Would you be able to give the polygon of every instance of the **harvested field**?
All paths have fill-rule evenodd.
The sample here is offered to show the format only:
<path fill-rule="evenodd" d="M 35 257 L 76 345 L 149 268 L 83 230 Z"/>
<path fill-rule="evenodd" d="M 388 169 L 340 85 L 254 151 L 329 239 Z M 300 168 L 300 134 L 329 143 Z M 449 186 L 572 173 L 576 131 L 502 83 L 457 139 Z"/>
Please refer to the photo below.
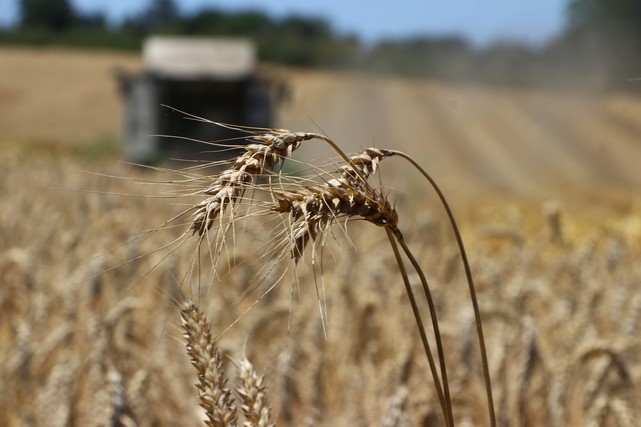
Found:
<path fill-rule="evenodd" d="M 586 199 L 610 193 L 633 194 L 641 187 L 641 175 L 638 171 L 637 159 L 641 158 L 641 99 L 623 94 L 591 95 L 480 87 L 391 78 L 367 78 L 351 75 L 341 76 L 319 73 L 302 73 L 293 77 L 294 97 L 290 106 L 281 114 L 283 123 L 292 128 L 309 128 L 312 120 L 327 134 L 337 140 L 350 141 L 352 149 L 370 145 L 393 146 L 413 154 L 431 171 L 442 179 L 456 196 L 464 200 L 496 196 L 536 199 L 551 197 Z"/>
<path fill-rule="evenodd" d="M 446 184 L 453 195 L 463 201 L 503 196 L 533 200 L 552 198 L 590 200 L 595 197 L 637 194 L 641 184 L 637 161 L 641 156 L 641 99 L 625 94 L 580 94 L 493 88 L 388 77 L 365 77 L 358 74 L 283 70 L 275 70 L 289 85 L 291 95 L 279 111 L 279 125 L 291 129 L 321 131 L 338 141 L 343 141 L 349 152 L 371 145 L 390 146 L 409 152 Z M 135 70 L 141 66 L 139 60 L 133 55 L 94 52 L 0 48 L 0 142 L 62 146 L 89 143 L 104 135 L 121 135 L 121 106 L 114 74 L 116 68 Z"/>
<path fill-rule="evenodd" d="M 383 229 L 364 222 L 336 223 L 314 261 L 309 249 L 296 269 L 288 258 L 267 258 L 278 225 L 269 215 L 240 217 L 223 245 L 206 241 L 197 252 L 198 233 L 167 247 L 192 226 L 193 216 L 162 223 L 205 197 L 168 198 L 167 173 L 139 170 L 111 162 L 89 163 L 68 148 L 89 143 L 100 134 L 119 134 L 118 97 L 108 69 L 115 64 L 137 67 L 135 58 L 108 54 L 0 49 L 0 94 L 0 128 L 0 281 L 0 425 L 204 425 L 196 384 L 199 380 L 184 348 L 179 306 L 187 296 L 209 317 L 214 337 L 241 318 L 216 344 L 223 357 L 224 373 L 242 421 L 238 374 L 244 355 L 264 375 L 271 420 L 278 425 L 365 426 L 445 425 L 397 265 Z M 280 110 L 280 124 L 296 131 L 316 131 L 314 123 L 349 153 L 371 145 L 407 151 L 440 182 L 459 219 L 475 279 L 486 335 L 498 425 L 557 426 L 578 425 L 633 426 L 638 418 L 641 342 L 637 333 L 641 303 L 641 208 L 637 194 L 641 178 L 635 167 L 640 155 L 641 101 L 623 94 L 596 95 L 556 94 L 280 69 L 290 82 L 293 96 Z M 387 191 L 399 214 L 399 226 L 430 281 L 441 325 L 456 425 L 487 425 L 482 373 L 469 295 L 455 240 L 438 203 L 417 175 L 397 159 L 385 159 L 370 183 Z M 212 180 L 185 172 L 178 190 L 184 194 Z M 298 160 L 320 164 L 328 153 L 314 145 L 300 151 Z M 269 206 L 270 197 L 256 197 L 251 208 Z M 416 273 L 408 276 L 416 293 L 421 289 Z M 209 248 L 220 258 L 214 275 Z"/>
<path fill-rule="evenodd" d="M 2 47 L 0 53 L 0 141 L 4 143 L 50 145 L 59 148 L 88 143 L 103 135 L 120 135 L 121 109 L 114 72 L 118 67 L 139 68 L 139 61 L 133 55 L 64 51 L 53 49 L 23 49 Z"/>

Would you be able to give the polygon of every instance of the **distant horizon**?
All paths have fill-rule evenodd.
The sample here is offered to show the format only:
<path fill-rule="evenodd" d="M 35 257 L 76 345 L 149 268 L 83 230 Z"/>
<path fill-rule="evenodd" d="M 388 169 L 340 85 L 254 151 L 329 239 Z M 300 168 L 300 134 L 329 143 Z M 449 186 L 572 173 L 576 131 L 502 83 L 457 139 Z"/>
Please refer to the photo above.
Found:
<path fill-rule="evenodd" d="M 562 32 L 565 25 L 565 14 L 569 0 L 541 0 L 533 4 L 517 4 L 510 0 L 480 0 L 471 6 L 468 0 L 452 0 L 446 3 L 435 0 L 411 0 L 373 4 L 360 0 L 346 2 L 337 0 L 310 0 L 303 2 L 292 0 L 281 0 L 277 2 L 265 0 L 183 0 L 174 2 L 182 13 L 193 13 L 208 7 L 230 12 L 237 12 L 250 9 L 259 11 L 277 19 L 293 15 L 326 19 L 339 35 L 354 35 L 367 44 L 373 44 L 382 40 L 411 38 L 424 36 L 429 37 L 459 36 L 478 48 L 502 41 L 513 41 L 537 47 L 543 45 Z M 118 24 L 128 17 L 138 13 L 149 5 L 149 0 L 70 0 L 75 9 L 85 13 L 103 12 L 111 24 Z M 17 24 L 19 18 L 19 0 L 0 0 L 0 26 L 7 27 Z"/>

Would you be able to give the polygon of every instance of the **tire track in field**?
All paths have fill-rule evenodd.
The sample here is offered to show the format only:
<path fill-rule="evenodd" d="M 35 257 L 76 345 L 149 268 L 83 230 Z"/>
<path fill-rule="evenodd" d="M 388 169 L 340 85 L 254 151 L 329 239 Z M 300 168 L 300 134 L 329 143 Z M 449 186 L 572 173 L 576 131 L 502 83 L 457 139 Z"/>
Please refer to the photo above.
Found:
<path fill-rule="evenodd" d="M 468 182 L 475 187 L 480 185 L 481 189 L 500 194 L 513 194 L 523 185 L 515 176 L 514 169 L 507 154 L 496 148 L 495 137 L 489 129 L 477 119 L 477 111 L 468 101 L 469 94 L 468 89 L 464 90 L 442 86 L 430 86 L 428 90 L 416 91 L 415 96 L 420 97 L 420 101 L 426 114 L 434 118 L 435 129 L 437 134 L 442 136 L 447 148 L 452 151 L 452 156 L 459 159 L 467 171 Z"/>
<path fill-rule="evenodd" d="M 599 113 L 603 121 L 608 124 L 612 124 L 616 128 L 622 133 L 627 134 L 628 139 L 634 142 L 635 145 L 641 146 L 641 115 L 634 119 L 611 109 L 606 106 L 604 106 Z"/>
<path fill-rule="evenodd" d="M 423 81 L 410 81 L 399 79 L 387 79 L 385 84 L 378 90 L 379 95 L 376 101 L 376 107 L 380 122 L 382 140 L 379 145 L 400 149 L 415 158 L 437 181 L 450 197 L 469 197 L 472 192 L 469 176 L 465 161 L 460 156 L 456 156 L 448 146 L 448 135 L 444 134 L 435 117 L 426 110 L 424 97 L 416 94 L 430 91 L 431 83 Z M 405 174 L 406 170 L 404 162 L 398 162 L 394 170 Z"/>
<path fill-rule="evenodd" d="M 459 198 L 477 199 L 489 195 L 532 198 L 587 196 L 618 189 L 628 190 L 640 184 L 641 176 L 637 171 L 636 160 L 641 158 L 641 147 L 638 136 L 641 128 L 635 114 L 641 110 L 641 103 L 628 97 L 603 96 L 594 97 L 438 83 L 425 80 L 411 80 L 389 77 L 364 77 L 347 73 L 309 73 L 294 81 L 300 88 L 299 96 L 284 116 L 288 122 L 282 124 L 292 129 L 291 122 L 303 123 L 293 128 L 299 130 L 317 130 L 310 119 L 318 123 L 321 129 L 349 151 L 356 151 L 365 146 L 393 147 L 409 153 L 438 178 L 439 182 Z M 399 171 L 402 163 L 391 161 L 385 169 Z"/>
<path fill-rule="evenodd" d="M 603 183 L 629 189 L 640 183 L 636 164 L 631 165 L 629 159 L 641 159 L 641 147 L 638 143 L 638 130 L 625 119 L 623 123 L 620 115 L 605 110 L 603 97 L 584 97 L 568 94 L 557 96 L 536 92 L 491 88 L 481 88 L 470 93 L 470 102 L 479 104 L 477 117 L 498 137 L 495 142 L 502 143 L 501 151 L 514 153 L 520 171 L 541 181 L 542 186 L 556 191 L 570 189 L 579 193 L 594 193 L 594 189 L 603 189 Z M 550 127 L 548 122 L 532 116 L 527 112 L 527 106 L 542 100 L 542 108 L 554 115 L 557 121 L 556 127 Z M 490 104 L 494 108 L 481 108 Z"/>
<path fill-rule="evenodd" d="M 592 125 L 600 119 L 590 104 L 591 100 L 585 100 L 570 98 L 563 99 L 544 97 L 538 94 L 523 104 L 526 111 L 554 135 L 558 147 L 565 151 L 566 155 L 574 157 L 581 165 L 583 171 L 580 176 L 584 186 L 602 187 L 604 183 L 628 186 L 631 182 L 627 174 L 622 170 L 620 165 L 600 148 L 611 138 L 607 136 L 603 137 L 603 129 L 598 129 Z M 563 162 L 557 162 L 559 168 L 563 168 Z"/>
<path fill-rule="evenodd" d="M 612 165 L 613 171 L 618 174 L 619 180 L 614 182 L 608 182 L 614 187 L 637 191 L 641 190 L 641 174 L 639 167 L 641 160 L 641 132 L 624 117 L 605 111 L 600 104 L 593 109 L 592 115 L 581 128 L 590 145 L 595 147 L 593 151 L 598 159 Z"/>
<path fill-rule="evenodd" d="M 558 135 L 523 109 L 523 104 L 529 95 L 515 91 L 492 88 L 494 89 L 478 89 L 469 96 L 469 102 L 474 106 L 477 119 L 490 129 L 495 137 L 496 149 L 508 154 L 512 167 L 512 177 L 518 177 L 522 193 L 531 196 L 549 197 L 558 192 L 559 188 L 576 187 L 576 177 L 588 178 L 588 176 L 582 164 L 558 142 Z"/>
<path fill-rule="evenodd" d="M 379 131 L 381 109 L 375 108 L 378 104 L 381 93 L 380 85 L 376 79 L 363 77 L 347 73 L 339 74 L 310 73 L 301 78 L 294 78 L 291 83 L 294 87 L 295 99 L 292 104 L 282 109 L 280 124 L 293 130 L 310 131 L 325 133 L 348 151 L 358 150 L 364 146 L 371 146 Z"/>

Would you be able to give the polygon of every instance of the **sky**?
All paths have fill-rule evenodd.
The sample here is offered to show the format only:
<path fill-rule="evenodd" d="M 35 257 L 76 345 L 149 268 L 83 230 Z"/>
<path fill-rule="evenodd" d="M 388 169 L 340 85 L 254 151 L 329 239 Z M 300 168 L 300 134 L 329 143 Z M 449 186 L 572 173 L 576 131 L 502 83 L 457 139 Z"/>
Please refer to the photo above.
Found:
<path fill-rule="evenodd" d="M 194 12 L 206 5 L 230 11 L 244 10 L 250 8 L 261 10 L 276 18 L 280 18 L 293 14 L 326 18 L 340 34 L 355 34 L 363 41 L 372 43 L 384 38 L 401 38 L 419 35 L 461 35 L 477 46 L 485 46 L 499 40 L 514 40 L 534 45 L 540 45 L 561 32 L 565 23 L 565 12 L 569 0 L 387 0 L 383 1 L 361 0 L 175 0 L 183 12 Z M 77 10 L 90 12 L 103 11 L 111 22 L 117 22 L 129 15 L 139 12 L 148 4 L 149 0 L 71 0 Z M 19 19 L 19 0 L 0 0 L 0 25 L 9 25 Z"/>

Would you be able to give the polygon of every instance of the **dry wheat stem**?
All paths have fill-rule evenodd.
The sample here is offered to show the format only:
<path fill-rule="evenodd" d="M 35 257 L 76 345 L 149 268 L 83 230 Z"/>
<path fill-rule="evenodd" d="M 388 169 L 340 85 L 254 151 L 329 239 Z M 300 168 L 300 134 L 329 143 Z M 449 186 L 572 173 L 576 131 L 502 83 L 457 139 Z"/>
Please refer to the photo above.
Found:
<path fill-rule="evenodd" d="M 392 209 L 394 213 L 393 221 L 378 222 L 367 218 L 370 222 L 387 227 L 397 240 L 419 276 L 427 300 L 435 336 L 443 386 L 443 393 L 446 423 L 453 426 L 453 414 L 445 358 L 437 315 L 434 302 L 425 276 L 419 264 L 406 244 L 402 234 L 397 226 L 398 220 L 396 211 Z M 368 189 L 370 188 L 365 180 L 372 174 L 377 172 L 381 160 L 386 157 L 392 156 L 399 153 L 391 150 L 368 148 L 359 154 L 349 157 L 349 164 L 343 166 L 338 170 L 341 174 L 340 178 L 330 181 L 327 185 L 338 187 L 352 187 Z M 422 329 L 422 321 L 417 317 L 417 322 Z M 429 359 L 431 352 L 425 347 Z M 399 263 L 399 269 L 404 270 L 404 266 Z M 413 294 L 409 299 L 413 300 Z M 401 261 L 397 257 L 397 262 Z"/>
<path fill-rule="evenodd" d="M 358 218 L 386 228 L 398 263 L 422 338 L 447 425 L 454 425 L 444 352 L 434 304 L 424 273 L 408 247 L 398 227 L 398 215 L 381 191 L 372 189 L 367 180 L 370 175 L 376 173 L 382 158 L 396 155 L 407 160 L 420 171 L 436 191 L 450 219 L 464 264 L 474 310 L 481 353 L 491 425 L 496 425 L 487 358 L 480 315 L 470 268 L 459 231 L 450 208 L 443 194 L 432 178 L 408 155 L 395 150 L 367 149 L 360 153 L 348 157 L 331 139 L 321 135 L 309 133 L 295 133 L 285 130 L 273 130 L 266 133 L 252 136 L 252 142 L 230 167 L 219 175 L 211 186 L 202 192 L 210 197 L 193 206 L 194 216 L 191 231 L 203 239 L 221 212 L 238 204 L 248 188 L 260 189 L 254 179 L 259 176 L 271 176 L 275 166 L 290 155 L 304 141 L 314 139 L 322 140 L 331 146 L 345 162 L 336 172 L 339 177 L 328 179 L 323 185 L 312 182 L 292 188 L 273 189 L 271 179 L 266 191 L 272 197 L 273 203 L 269 209 L 274 212 L 287 215 L 291 259 L 298 264 L 308 243 L 322 241 L 328 228 L 340 219 Z M 396 243 L 400 245 L 420 277 L 429 308 L 436 341 L 441 373 L 439 378 L 417 307 Z"/>
<path fill-rule="evenodd" d="M 387 235 L 394 253 L 406 290 L 414 316 L 416 320 L 424 350 L 426 354 L 437 393 L 444 418 L 448 426 L 452 426 L 453 424 L 449 414 L 450 412 L 446 402 L 436 366 L 430 347 L 423 324 L 422 318 L 406 272 L 395 238 L 394 233 L 390 228 L 386 228 Z"/>
<path fill-rule="evenodd" d="M 415 257 L 407 245 L 403 236 L 398 228 L 393 228 L 392 233 L 395 237 L 418 274 L 427 300 L 435 337 L 441 370 L 441 376 L 443 384 L 443 391 L 450 424 L 453 425 L 453 415 L 451 398 L 449 388 L 449 384 L 445 359 L 438 319 L 437 320 L 436 309 L 434 302 L 427 280 L 423 271 Z"/>
<path fill-rule="evenodd" d="M 387 150 L 367 149 L 362 153 L 347 158 L 348 164 L 339 168 L 340 178 L 329 180 L 325 185 L 313 187 L 309 186 L 296 192 L 276 194 L 276 205 L 273 209 L 277 212 L 289 213 L 292 218 L 292 257 L 297 264 L 307 243 L 314 240 L 325 231 L 326 227 L 342 216 L 359 216 L 363 219 L 376 225 L 386 227 L 399 241 L 420 277 L 428 302 L 436 339 L 441 370 L 442 388 L 433 358 L 411 288 L 407 287 L 408 294 L 422 338 L 447 425 L 453 425 L 453 414 L 441 337 L 434 305 L 424 274 L 405 243 L 397 226 L 398 216 L 387 200 L 372 190 L 366 180 L 371 174 L 376 172 L 381 159 L 395 153 Z M 406 286 L 409 286 L 402 261 L 397 258 Z M 394 242 L 392 247 L 397 251 Z"/>
<path fill-rule="evenodd" d="M 496 423 L 489 370 L 481 317 L 470 267 L 460 233 L 452 212 L 442 191 L 431 176 L 407 154 L 394 150 L 378 150 L 372 149 L 360 155 L 350 158 L 349 163 L 351 169 L 346 169 L 339 182 L 349 184 L 358 185 L 358 180 L 352 175 L 352 171 L 356 172 L 361 180 L 366 179 L 369 174 L 375 172 L 381 159 L 384 157 L 397 155 L 409 161 L 430 183 L 439 197 L 446 211 L 454 232 L 465 269 L 476 319 L 477 331 L 481 353 L 488 404 L 488 409 L 491 425 L 495 427 Z M 451 409 L 451 403 L 449 399 L 448 384 L 443 352 L 438 331 L 438 324 L 430 292 L 422 270 L 409 249 L 405 244 L 403 237 L 395 226 L 396 230 L 392 232 L 403 248 L 420 277 L 429 305 L 436 337 L 443 379 L 445 396 L 447 407 Z M 450 422 L 454 421 L 450 412 L 449 416 Z"/>
<path fill-rule="evenodd" d="M 463 262 L 475 316 L 478 337 L 484 376 L 490 423 L 491 426 L 496 426 L 496 418 L 492 393 L 491 382 L 481 316 L 470 266 L 466 253 L 462 238 L 450 206 L 440 188 L 432 177 L 413 159 L 408 155 L 402 152 L 394 150 L 388 150 L 393 155 L 397 155 L 403 158 L 412 164 L 428 181 L 434 189 L 438 196 L 447 214 L 455 236 L 461 257 Z"/>

